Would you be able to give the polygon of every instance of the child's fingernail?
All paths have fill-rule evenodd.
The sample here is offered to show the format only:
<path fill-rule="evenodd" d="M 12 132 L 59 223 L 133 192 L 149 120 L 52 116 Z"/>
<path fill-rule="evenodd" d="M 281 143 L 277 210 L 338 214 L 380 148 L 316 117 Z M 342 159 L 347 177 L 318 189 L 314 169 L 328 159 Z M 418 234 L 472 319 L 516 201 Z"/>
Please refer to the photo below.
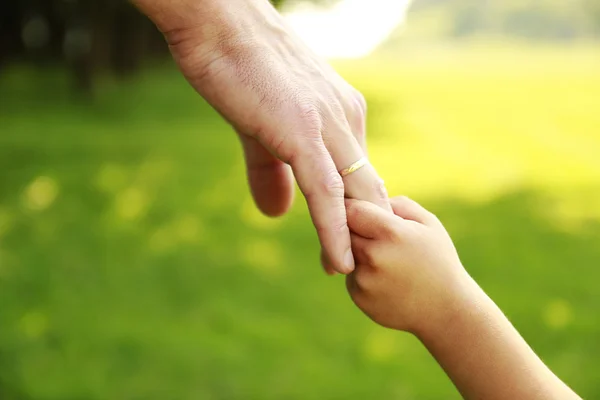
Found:
<path fill-rule="evenodd" d="M 344 257 L 344 263 L 348 273 L 353 271 L 355 266 L 354 262 L 354 258 L 351 249 L 348 249 Z"/>

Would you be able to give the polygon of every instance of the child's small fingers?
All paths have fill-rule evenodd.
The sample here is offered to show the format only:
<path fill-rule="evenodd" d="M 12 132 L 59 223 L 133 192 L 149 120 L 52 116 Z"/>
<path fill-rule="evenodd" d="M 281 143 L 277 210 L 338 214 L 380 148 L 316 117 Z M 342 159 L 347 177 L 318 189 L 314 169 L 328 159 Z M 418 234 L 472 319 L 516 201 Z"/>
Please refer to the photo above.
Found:
<path fill-rule="evenodd" d="M 390 201 L 394 214 L 404 219 L 414 221 L 426 225 L 433 225 L 439 222 L 436 216 L 432 213 L 413 200 L 405 196 L 400 196 L 390 199 Z"/>
<path fill-rule="evenodd" d="M 337 273 L 333 267 L 331 263 L 324 250 L 322 248 L 321 250 L 321 254 L 320 256 L 321 264 L 327 275 L 334 275 Z"/>
<path fill-rule="evenodd" d="M 398 219 L 396 216 L 376 205 L 366 201 L 351 199 L 345 201 L 348 226 L 352 232 L 366 238 L 373 239 L 386 238 L 393 235 L 395 225 Z"/>
<path fill-rule="evenodd" d="M 351 233 L 351 245 L 355 260 L 355 264 L 364 264 L 369 265 L 372 261 L 372 257 L 370 257 L 370 247 L 373 246 L 373 240 L 365 238 L 355 233 Z"/>

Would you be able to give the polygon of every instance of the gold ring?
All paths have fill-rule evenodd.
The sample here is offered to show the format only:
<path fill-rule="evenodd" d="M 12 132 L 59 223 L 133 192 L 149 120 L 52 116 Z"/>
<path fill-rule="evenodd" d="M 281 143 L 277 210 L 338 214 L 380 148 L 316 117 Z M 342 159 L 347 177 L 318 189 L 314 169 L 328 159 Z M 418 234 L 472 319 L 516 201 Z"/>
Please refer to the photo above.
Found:
<path fill-rule="evenodd" d="M 345 177 L 355 172 L 363 167 L 368 164 L 368 159 L 365 157 L 363 157 L 353 163 L 348 167 L 339 171 L 339 174 L 343 177 Z"/>

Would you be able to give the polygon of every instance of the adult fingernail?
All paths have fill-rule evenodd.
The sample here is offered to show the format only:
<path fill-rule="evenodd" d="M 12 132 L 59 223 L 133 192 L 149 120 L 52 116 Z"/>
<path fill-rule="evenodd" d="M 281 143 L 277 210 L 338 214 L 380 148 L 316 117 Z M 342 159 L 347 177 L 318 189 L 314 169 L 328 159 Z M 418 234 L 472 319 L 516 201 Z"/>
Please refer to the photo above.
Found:
<path fill-rule="evenodd" d="M 355 266 L 354 262 L 354 258 L 351 249 L 348 249 L 344 257 L 344 263 L 347 270 L 347 274 L 353 271 Z"/>

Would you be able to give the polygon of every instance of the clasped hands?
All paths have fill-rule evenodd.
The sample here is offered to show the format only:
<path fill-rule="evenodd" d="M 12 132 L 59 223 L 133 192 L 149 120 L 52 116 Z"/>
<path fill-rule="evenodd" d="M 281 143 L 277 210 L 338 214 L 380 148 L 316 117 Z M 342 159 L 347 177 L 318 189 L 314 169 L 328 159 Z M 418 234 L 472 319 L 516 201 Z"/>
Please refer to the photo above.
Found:
<path fill-rule="evenodd" d="M 450 377 L 465 398 L 506 399 L 578 399 L 577 395 L 555 376 L 533 352 L 498 308 L 465 271 L 449 236 L 439 220 L 430 212 L 406 197 L 388 199 L 383 183 L 371 165 L 361 161 L 366 154 L 365 128 L 366 104 L 361 94 L 347 83 L 326 63 L 314 55 L 295 35 L 268 0 L 133 0 L 138 7 L 151 18 L 165 35 L 175 61 L 190 83 L 236 130 L 244 150 L 250 187 L 257 205 L 266 215 L 277 216 L 286 212 L 292 203 L 294 178 L 304 195 L 322 247 L 322 260 L 327 273 L 345 273 L 348 290 L 355 304 L 371 318 L 383 326 L 411 332 L 419 338 Z"/>
<path fill-rule="evenodd" d="M 395 279 L 404 274 L 407 281 L 402 287 L 416 288 L 420 285 L 411 272 L 434 275 L 420 267 L 425 258 L 417 256 L 429 249 L 438 254 L 435 241 L 440 241 L 449 254 L 450 264 L 459 264 L 452 245 L 440 224 L 428 213 L 412 202 L 402 199 L 389 200 L 383 183 L 370 163 L 364 163 L 350 173 L 339 173 L 366 157 L 366 103 L 364 97 L 310 50 L 292 31 L 278 12 L 265 0 L 135 0 L 136 5 L 153 20 L 165 36 L 177 64 L 190 84 L 235 128 L 244 149 L 249 185 L 257 206 L 267 215 L 277 216 L 286 212 L 291 205 L 295 178 L 305 198 L 322 247 L 322 264 L 327 272 L 346 274 L 351 295 L 357 304 L 366 312 L 365 294 L 373 290 L 384 290 L 386 278 L 382 268 L 389 263 L 381 258 L 399 252 L 400 260 L 408 263 Z M 395 251 L 384 250 L 392 243 L 402 244 Z M 385 325 L 394 325 L 392 321 L 380 321 Z"/>

